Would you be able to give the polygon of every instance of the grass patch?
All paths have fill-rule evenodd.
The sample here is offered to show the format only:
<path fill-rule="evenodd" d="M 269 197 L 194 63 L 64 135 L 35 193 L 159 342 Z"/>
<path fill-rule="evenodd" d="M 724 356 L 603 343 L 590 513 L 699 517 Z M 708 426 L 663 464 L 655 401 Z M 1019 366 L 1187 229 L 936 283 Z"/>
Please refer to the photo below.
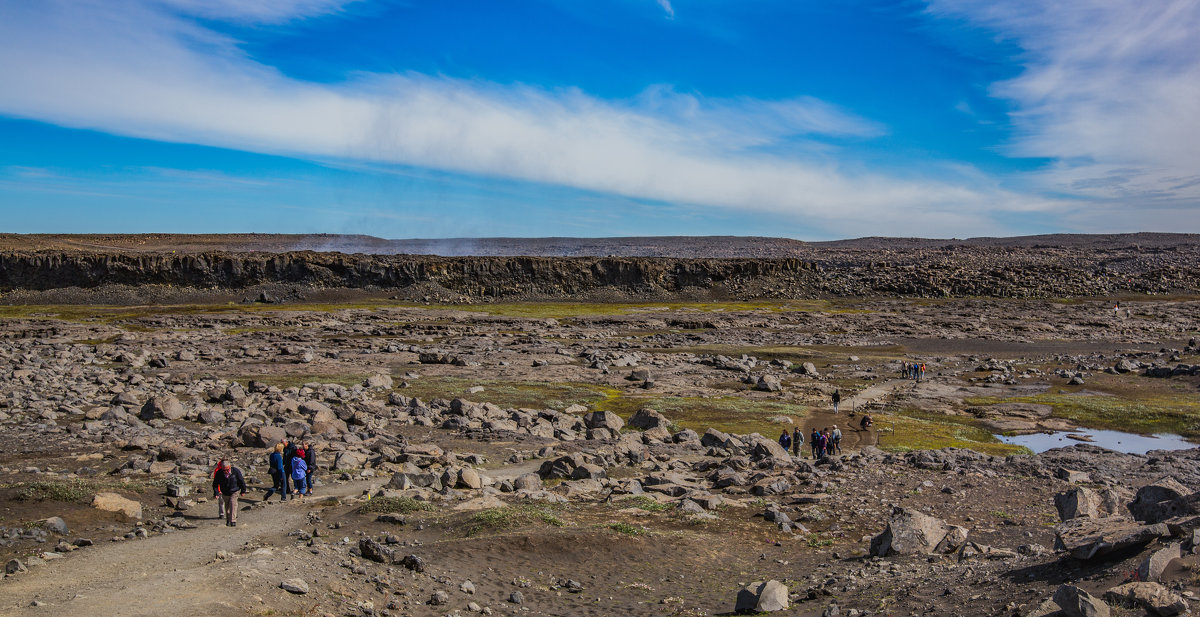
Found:
<path fill-rule="evenodd" d="M 823 538 L 814 534 L 808 536 L 805 543 L 811 548 L 820 548 L 830 546 L 833 544 L 833 540 L 829 538 Z"/>
<path fill-rule="evenodd" d="M 465 530 L 468 537 L 479 535 L 485 533 L 496 533 L 517 528 L 541 524 L 556 527 L 563 527 L 566 523 L 556 515 L 555 509 L 548 505 L 522 504 L 482 510 L 470 516 L 466 523 Z"/>
<path fill-rule="evenodd" d="M 1001 403 L 1031 403 L 1048 405 L 1053 409 L 1051 416 L 1068 420 L 1083 427 L 1149 434 L 1172 433 L 1191 439 L 1200 438 L 1200 399 L 1191 393 L 1175 392 L 1164 392 L 1161 383 L 1149 387 L 1135 384 L 1115 384 L 1107 388 L 1102 385 L 1090 385 L 1080 387 L 1102 392 L 1101 394 L 1092 394 L 1066 388 L 1060 388 L 1044 394 L 1006 398 L 994 397 L 967 398 L 966 404 L 983 406 Z"/>
<path fill-rule="evenodd" d="M 433 511 L 437 509 L 432 504 L 404 496 L 399 497 L 375 497 L 359 507 L 358 511 L 363 514 L 376 513 L 409 513 L 421 511 Z"/>
<path fill-rule="evenodd" d="M 879 447 L 885 451 L 897 452 L 954 447 L 969 449 L 985 454 L 1001 456 L 1031 453 L 1027 448 L 1002 442 L 986 429 L 976 424 L 974 418 L 936 414 L 917 409 L 907 409 L 897 414 L 880 414 L 875 416 L 875 430 L 894 427 L 894 433 L 879 433 Z"/>
<path fill-rule="evenodd" d="M 642 495 L 627 498 L 620 501 L 620 504 L 625 507 L 632 507 L 651 512 L 663 512 L 673 509 L 672 504 L 661 503 L 649 497 Z"/>
<path fill-rule="evenodd" d="M 0 488 L 18 488 L 16 499 L 20 501 L 55 501 L 71 503 L 86 503 L 98 492 L 121 490 L 143 493 L 155 487 L 160 487 L 165 484 L 165 480 L 158 482 L 108 482 L 88 480 L 76 478 L 67 480 L 43 480 L 28 482 L 22 482 L 4 485 Z"/>
<path fill-rule="evenodd" d="M 613 531 L 625 535 L 638 536 L 646 534 L 646 529 L 623 522 L 614 522 L 607 525 L 607 528 Z"/>

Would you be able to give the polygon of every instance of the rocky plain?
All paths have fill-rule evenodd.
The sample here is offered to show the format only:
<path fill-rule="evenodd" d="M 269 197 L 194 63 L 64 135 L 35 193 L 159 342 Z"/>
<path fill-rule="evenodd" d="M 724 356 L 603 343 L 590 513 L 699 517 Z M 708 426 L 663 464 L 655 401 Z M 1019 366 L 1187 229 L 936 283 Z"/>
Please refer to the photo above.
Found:
<path fill-rule="evenodd" d="M 390 255 L 386 241 L 351 239 L 375 255 L 320 252 L 351 240 L 328 237 L 1 237 L 0 245 L 0 615 L 717 615 L 743 612 L 788 615 L 1176 615 L 1190 613 L 1200 589 L 1200 453 L 1186 442 L 1200 437 L 1200 241 L 1193 236 L 1143 235 L 947 241 L 873 239 L 835 243 L 718 239 L 515 243 L 491 241 L 488 257 Z M 309 498 L 265 501 L 267 449 L 286 437 L 315 444 L 317 486 Z M 210 486 L 213 466 L 224 457 L 242 469 L 250 486 L 234 528 L 220 522 Z M 778 434 L 836 426 L 843 432 L 842 451 L 823 458 L 781 448 Z M 1133 451 L 1123 441 L 1147 434 L 1174 445 Z M 1046 433 L 1061 446 L 1034 453 L 1020 438 Z M 919 382 L 902 371 L 911 362 L 927 367 Z"/>

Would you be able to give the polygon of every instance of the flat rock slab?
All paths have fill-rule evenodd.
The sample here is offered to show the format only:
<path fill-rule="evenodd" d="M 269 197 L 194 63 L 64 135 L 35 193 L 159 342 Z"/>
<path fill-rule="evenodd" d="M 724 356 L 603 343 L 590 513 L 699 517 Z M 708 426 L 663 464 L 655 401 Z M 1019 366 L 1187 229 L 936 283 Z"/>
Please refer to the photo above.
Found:
<path fill-rule="evenodd" d="M 1164 524 L 1142 525 L 1127 519 L 1111 517 L 1099 519 L 1077 518 L 1061 523 L 1056 529 L 1055 550 L 1068 552 L 1073 559 L 1088 560 L 1103 557 L 1112 553 L 1141 547 L 1161 537 L 1170 536 L 1169 528 Z"/>

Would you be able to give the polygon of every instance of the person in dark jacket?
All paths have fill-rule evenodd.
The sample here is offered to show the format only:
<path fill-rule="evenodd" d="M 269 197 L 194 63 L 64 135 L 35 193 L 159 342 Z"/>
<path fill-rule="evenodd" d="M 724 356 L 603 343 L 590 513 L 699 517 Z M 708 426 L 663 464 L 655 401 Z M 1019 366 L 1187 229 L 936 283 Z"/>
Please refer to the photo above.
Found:
<path fill-rule="evenodd" d="M 271 451 L 269 455 L 268 464 L 269 473 L 272 480 L 272 487 L 268 489 L 264 497 L 264 501 L 269 500 L 271 496 L 277 493 L 281 495 L 281 501 L 286 499 L 286 491 L 284 485 L 286 471 L 284 465 L 282 454 L 284 448 L 282 443 L 278 443 Z"/>
<path fill-rule="evenodd" d="M 784 429 L 778 439 L 778 443 L 784 450 L 786 452 L 790 449 L 791 443 L 791 439 L 789 433 Z"/>
<path fill-rule="evenodd" d="M 841 399 L 840 391 L 836 388 L 832 396 L 833 410 L 834 414 L 838 413 L 839 406 Z"/>
<path fill-rule="evenodd" d="M 227 526 L 236 526 L 237 506 L 238 496 L 243 495 L 248 491 L 241 469 L 232 466 L 230 460 L 225 460 L 221 469 L 216 472 L 212 484 L 214 498 L 220 497 L 223 501 L 226 517 Z"/>
<path fill-rule="evenodd" d="M 316 455 L 311 441 L 306 440 L 303 444 L 303 449 L 305 453 L 304 459 L 306 464 L 306 481 L 307 495 L 312 495 L 313 489 L 313 478 L 316 467 Z"/>
<path fill-rule="evenodd" d="M 291 480 L 292 480 L 292 461 L 295 456 L 297 449 L 296 445 L 292 444 L 289 439 L 285 438 L 282 442 L 284 446 L 282 456 L 285 470 L 284 479 L 284 499 L 293 492 Z"/>
<path fill-rule="evenodd" d="M 810 436 L 810 446 L 813 459 L 818 459 L 818 449 L 820 445 L 820 434 L 817 428 L 814 427 Z"/>

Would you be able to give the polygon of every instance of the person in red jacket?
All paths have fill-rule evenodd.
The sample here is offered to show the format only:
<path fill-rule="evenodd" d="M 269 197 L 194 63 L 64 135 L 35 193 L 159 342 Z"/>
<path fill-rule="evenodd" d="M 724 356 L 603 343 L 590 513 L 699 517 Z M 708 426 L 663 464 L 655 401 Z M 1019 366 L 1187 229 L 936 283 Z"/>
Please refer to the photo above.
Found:
<path fill-rule="evenodd" d="M 224 460 L 220 469 L 215 473 L 213 481 L 213 498 L 219 497 L 224 503 L 227 526 L 236 526 L 237 507 L 238 495 L 246 495 L 247 487 L 241 470 L 233 466 L 229 460 Z"/>
<path fill-rule="evenodd" d="M 211 477 L 215 479 L 217 474 L 221 469 L 226 459 L 220 459 L 212 471 Z M 224 518 L 224 501 L 219 498 L 216 499 L 218 506 L 218 519 Z"/>

